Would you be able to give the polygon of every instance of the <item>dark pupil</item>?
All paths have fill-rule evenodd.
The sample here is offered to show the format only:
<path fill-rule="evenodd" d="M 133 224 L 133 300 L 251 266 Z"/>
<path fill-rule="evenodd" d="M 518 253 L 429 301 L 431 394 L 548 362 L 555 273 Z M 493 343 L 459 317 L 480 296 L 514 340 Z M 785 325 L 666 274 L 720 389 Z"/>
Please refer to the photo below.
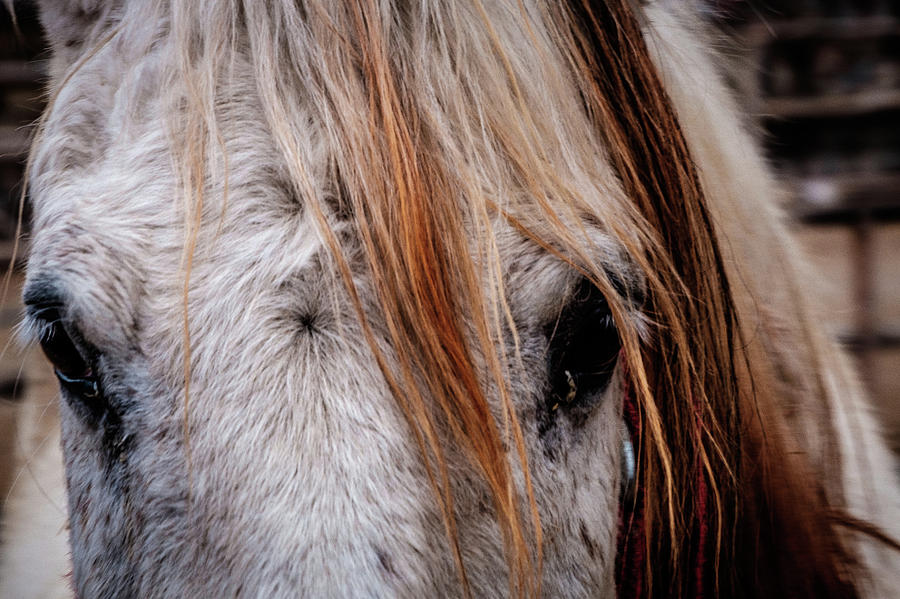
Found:
<path fill-rule="evenodd" d="M 92 375 L 91 369 L 67 333 L 59 319 L 48 322 L 40 333 L 40 344 L 48 360 L 54 365 L 58 373 L 67 379 L 86 379 Z"/>
<path fill-rule="evenodd" d="M 590 399 L 603 391 L 610 382 L 620 349 L 620 340 L 607 303 L 601 293 L 585 280 L 577 289 L 556 323 L 551 337 L 550 356 L 551 387 L 549 400 L 551 409 L 581 407 L 589 409 Z"/>

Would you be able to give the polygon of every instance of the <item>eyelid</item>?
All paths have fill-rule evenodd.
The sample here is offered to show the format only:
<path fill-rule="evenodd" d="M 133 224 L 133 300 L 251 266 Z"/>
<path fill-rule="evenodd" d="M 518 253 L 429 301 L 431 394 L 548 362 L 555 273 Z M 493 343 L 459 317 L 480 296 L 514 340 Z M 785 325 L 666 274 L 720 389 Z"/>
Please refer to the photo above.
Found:
<path fill-rule="evenodd" d="M 38 341 L 42 338 L 48 328 L 53 326 L 56 322 L 63 323 L 64 321 L 63 303 L 56 301 L 30 304 L 26 303 L 26 318 L 25 323 L 30 336 L 33 340 Z"/>
<path fill-rule="evenodd" d="M 25 310 L 27 318 L 35 322 L 53 322 L 57 320 L 61 320 L 64 313 L 64 304 L 59 298 L 43 296 L 39 297 L 30 297 L 26 294 L 24 298 Z"/>
<path fill-rule="evenodd" d="M 49 310 L 55 310 L 61 314 L 65 314 L 66 296 L 61 289 L 56 278 L 43 275 L 36 275 L 26 283 L 23 293 L 23 300 L 28 318 L 48 320 L 45 313 Z"/>
<path fill-rule="evenodd" d="M 61 304 L 56 304 L 52 305 L 30 306 L 26 308 L 28 316 L 35 321 L 41 324 L 51 324 L 57 321 L 62 320 L 62 316 L 60 312 Z"/>

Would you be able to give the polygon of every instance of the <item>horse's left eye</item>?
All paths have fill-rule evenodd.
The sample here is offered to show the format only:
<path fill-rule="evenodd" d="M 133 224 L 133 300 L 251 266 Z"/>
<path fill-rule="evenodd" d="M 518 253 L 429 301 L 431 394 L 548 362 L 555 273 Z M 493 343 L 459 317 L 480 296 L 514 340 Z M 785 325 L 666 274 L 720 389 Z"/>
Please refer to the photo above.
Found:
<path fill-rule="evenodd" d="M 80 397 L 91 398 L 98 396 L 97 382 L 89 359 L 79 349 L 66 329 L 57 309 L 52 307 L 41 310 L 36 316 L 42 321 L 42 326 L 39 336 L 39 341 L 44 354 L 53 365 L 57 377 L 64 388 Z"/>
<path fill-rule="evenodd" d="M 583 281 L 575 291 L 558 319 L 549 332 L 550 342 L 549 355 L 550 387 L 548 401 L 551 412 L 565 411 L 571 416 L 582 416 L 589 412 L 611 380 L 620 349 L 618 333 L 607 303 L 600 292 L 587 281 Z"/>

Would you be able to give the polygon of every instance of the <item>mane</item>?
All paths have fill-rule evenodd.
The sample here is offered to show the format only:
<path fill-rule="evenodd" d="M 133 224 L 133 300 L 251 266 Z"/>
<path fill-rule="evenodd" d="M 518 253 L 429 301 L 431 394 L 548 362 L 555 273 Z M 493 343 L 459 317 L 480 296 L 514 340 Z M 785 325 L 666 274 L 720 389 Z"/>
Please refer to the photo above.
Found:
<path fill-rule="evenodd" d="M 712 540 L 703 575 L 721 596 L 857 597 L 856 556 L 840 523 L 856 524 L 843 510 L 839 466 L 809 459 L 809 445 L 788 427 L 793 410 L 822 405 L 812 426 L 821 450 L 838 453 L 837 433 L 827 414 L 836 392 L 823 376 L 825 344 L 808 317 L 786 329 L 767 324 L 757 296 L 734 290 L 742 270 L 732 265 L 719 228 L 730 216 L 717 212 L 642 32 L 640 17 L 628 0 L 482 3 L 284 1 L 204 4 L 173 0 L 166 48 L 177 57 L 172 68 L 173 152 L 179 169 L 185 213 L 185 334 L 189 343 L 190 268 L 210 177 L 227 181 L 228 166 L 220 131 L 220 108 L 229 101 L 223 85 L 239 56 L 250 60 L 262 109 L 298 200 L 313 216 L 359 315 L 369 343 L 423 456 L 465 592 L 471 595 L 456 526 L 447 449 L 464 454 L 487 484 L 505 546 L 511 595 L 540 593 L 541 523 L 531 484 L 523 436 L 509 393 L 519 371 L 516 323 L 507 304 L 498 239 L 502 226 L 511 226 L 586 278 L 606 297 L 618 329 L 629 387 L 634 391 L 643 433 L 638 450 L 639 496 L 646 517 L 647 596 L 686 597 L 695 594 L 692 556 L 702 550 L 700 528 L 710 526 Z M 615 239 L 627 263 L 617 273 L 601 262 L 584 223 L 594 223 Z M 349 254 L 334 217 L 333 202 L 349 215 L 362 247 L 362 266 Z M 329 156 L 326 170 L 312 172 L 303 147 L 312 124 Z M 807 359 L 787 364 L 778 350 L 785 338 L 797 341 Z M 363 303 L 358 269 L 371 280 L 378 310 Z M 697 481 L 710 491 L 709 522 L 699 519 Z M 190 353 L 185 354 L 185 411 L 189 410 Z M 378 345 L 374 329 L 386 331 L 390 348 Z"/>

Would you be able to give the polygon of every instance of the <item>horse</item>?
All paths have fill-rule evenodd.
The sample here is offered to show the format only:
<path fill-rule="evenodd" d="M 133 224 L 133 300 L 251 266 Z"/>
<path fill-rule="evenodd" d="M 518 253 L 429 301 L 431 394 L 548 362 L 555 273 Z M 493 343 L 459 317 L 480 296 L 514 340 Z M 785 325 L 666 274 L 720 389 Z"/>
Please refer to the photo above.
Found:
<path fill-rule="evenodd" d="M 41 19 L 52 47 L 48 107 L 39 124 L 27 171 L 32 217 L 25 291 L 26 328 L 52 363 L 59 383 L 73 589 L 78 597 L 248 596 L 883 597 L 900 595 L 897 543 L 900 515 L 895 472 L 853 370 L 825 330 L 814 293 L 779 207 L 783 195 L 722 77 L 706 32 L 690 3 L 619 0 L 367 0 L 327 1 L 40 0 Z"/>

